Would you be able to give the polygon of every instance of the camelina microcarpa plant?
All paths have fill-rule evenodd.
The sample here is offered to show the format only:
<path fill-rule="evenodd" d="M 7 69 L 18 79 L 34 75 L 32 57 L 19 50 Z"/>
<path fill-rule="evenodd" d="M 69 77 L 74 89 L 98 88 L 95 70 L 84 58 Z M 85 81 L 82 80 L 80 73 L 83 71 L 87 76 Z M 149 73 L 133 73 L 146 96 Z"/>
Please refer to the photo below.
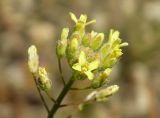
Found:
<path fill-rule="evenodd" d="M 48 118 L 53 118 L 57 110 L 62 107 L 70 106 L 66 104 L 62 104 L 62 101 L 68 92 L 69 90 L 73 89 L 72 86 L 74 81 L 88 79 L 90 86 L 83 89 L 89 89 L 94 90 L 87 95 L 82 103 L 77 104 L 81 110 L 84 104 L 96 102 L 103 102 L 107 100 L 110 96 L 114 94 L 118 91 L 119 87 L 118 85 L 112 85 L 106 88 L 105 85 L 108 82 L 109 78 L 108 78 L 111 72 L 113 67 L 119 59 L 122 54 L 122 47 L 128 46 L 128 43 L 124 42 L 124 44 L 119 36 L 120 35 L 119 31 L 111 29 L 109 33 L 109 36 L 105 37 L 104 33 L 100 32 L 93 31 L 87 32 L 86 27 L 91 24 L 96 22 L 95 20 L 87 21 L 87 15 L 83 14 L 78 18 L 72 13 L 70 13 L 71 18 L 75 24 L 72 32 L 69 32 L 69 28 L 63 28 L 62 31 L 61 36 L 57 43 L 56 52 L 58 59 L 59 69 L 61 77 L 64 87 L 59 95 L 56 100 L 50 96 L 49 91 L 51 89 L 52 83 L 45 68 L 39 66 L 39 57 L 37 53 L 37 49 L 35 45 L 30 46 L 28 50 L 28 63 L 29 69 L 32 74 L 35 81 L 36 86 L 41 98 L 44 105 L 48 113 Z M 72 75 L 69 81 L 67 83 L 65 80 L 62 73 L 61 62 L 61 58 L 66 58 L 70 67 L 72 70 Z M 54 102 L 52 108 L 49 108 L 43 96 L 42 92 L 45 92 L 48 97 Z M 74 88 L 74 89 L 78 90 L 78 88 Z"/>

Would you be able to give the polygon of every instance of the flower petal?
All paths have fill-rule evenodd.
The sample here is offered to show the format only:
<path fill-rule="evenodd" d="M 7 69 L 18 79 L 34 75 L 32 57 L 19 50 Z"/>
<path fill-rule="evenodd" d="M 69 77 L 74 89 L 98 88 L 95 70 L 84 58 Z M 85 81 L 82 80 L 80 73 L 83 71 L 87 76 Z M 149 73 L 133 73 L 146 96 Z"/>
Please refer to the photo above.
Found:
<path fill-rule="evenodd" d="M 96 60 L 90 63 L 89 64 L 89 70 L 91 71 L 98 68 L 99 64 L 99 62 L 100 61 Z"/>
<path fill-rule="evenodd" d="M 82 51 L 81 50 L 79 57 L 79 63 L 82 65 L 86 63 L 86 56 L 84 52 Z"/>
<path fill-rule="evenodd" d="M 70 14 L 71 18 L 76 24 L 78 21 L 76 17 L 75 14 L 74 15 L 71 11 Z"/>
<path fill-rule="evenodd" d="M 94 75 L 93 74 L 91 71 L 86 71 L 85 73 L 87 76 L 89 80 L 93 80 Z"/>
<path fill-rule="evenodd" d="M 72 67 L 74 70 L 81 71 L 81 65 L 78 63 L 74 64 Z"/>

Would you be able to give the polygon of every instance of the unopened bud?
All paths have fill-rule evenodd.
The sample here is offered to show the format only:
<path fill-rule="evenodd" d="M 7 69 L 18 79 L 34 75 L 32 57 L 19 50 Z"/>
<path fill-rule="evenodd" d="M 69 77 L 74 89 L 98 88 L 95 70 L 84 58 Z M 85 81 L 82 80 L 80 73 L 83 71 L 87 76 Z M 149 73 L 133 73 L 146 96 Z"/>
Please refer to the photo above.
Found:
<path fill-rule="evenodd" d="M 102 44 L 104 39 L 104 34 L 103 33 L 99 33 L 92 39 L 91 48 L 95 50 L 99 48 Z"/>
<path fill-rule="evenodd" d="M 79 48 L 79 44 L 77 38 L 74 38 L 70 40 L 72 41 L 68 44 L 67 51 L 66 55 L 68 59 L 70 64 L 75 60 L 79 51 L 78 46 Z"/>
<path fill-rule="evenodd" d="M 114 31 L 112 28 L 110 31 L 109 37 L 109 41 L 111 41 L 115 40 L 119 38 L 119 33 L 120 35 L 119 31 Z"/>
<path fill-rule="evenodd" d="M 82 44 L 87 47 L 89 47 L 91 36 L 89 32 L 87 35 L 86 33 L 82 39 Z"/>
<path fill-rule="evenodd" d="M 47 71 L 46 72 L 45 68 L 39 67 L 38 72 L 39 77 L 38 80 L 38 84 L 42 90 L 46 91 L 50 89 L 52 85 L 51 80 L 49 79 Z"/>
<path fill-rule="evenodd" d="M 63 28 L 61 35 L 61 40 L 63 40 L 67 39 L 69 31 L 69 28 Z"/>
<path fill-rule="evenodd" d="M 119 86 L 117 85 L 111 85 L 113 86 L 108 87 L 97 92 L 96 97 L 96 101 L 102 102 L 100 101 L 106 101 L 108 98 L 109 97 L 116 93 L 119 89 Z"/>
<path fill-rule="evenodd" d="M 56 48 L 56 53 L 59 58 L 63 57 L 64 55 L 65 57 L 67 45 L 67 39 L 65 40 L 59 40 Z"/>
<path fill-rule="evenodd" d="M 110 68 L 106 68 L 108 69 L 104 69 L 106 70 L 102 72 L 97 76 L 99 77 L 94 78 L 92 82 L 92 88 L 94 88 L 95 89 L 100 87 L 108 81 L 108 77 L 110 74 L 112 70 Z"/>
<path fill-rule="evenodd" d="M 67 39 L 69 31 L 69 29 L 67 28 L 63 28 L 61 35 L 61 39 L 57 41 L 59 42 L 58 43 L 56 49 L 57 56 L 60 58 L 64 56 L 65 56 L 67 45 Z"/>
<path fill-rule="evenodd" d="M 37 72 L 39 64 L 39 57 L 37 53 L 37 48 L 33 45 L 29 47 L 28 50 L 28 64 L 30 72 L 31 72 L 35 74 Z"/>

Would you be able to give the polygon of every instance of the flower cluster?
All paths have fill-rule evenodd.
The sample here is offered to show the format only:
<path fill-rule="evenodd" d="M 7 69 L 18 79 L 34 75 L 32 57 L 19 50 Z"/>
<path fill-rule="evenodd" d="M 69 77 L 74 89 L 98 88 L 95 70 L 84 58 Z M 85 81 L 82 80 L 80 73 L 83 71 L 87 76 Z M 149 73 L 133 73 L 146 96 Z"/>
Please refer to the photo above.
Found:
<path fill-rule="evenodd" d="M 128 45 L 128 43 L 124 43 L 120 42 L 122 41 L 119 37 L 119 32 L 114 30 L 111 30 L 108 38 L 105 38 L 104 33 L 98 33 L 94 31 L 88 32 L 85 31 L 86 26 L 90 24 L 95 22 L 95 20 L 94 20 L 87 22 L 87 16 L 83 14 L 78 18 L 72 13 L 70 13 L 71 18 L 75 23 L 75 25 L 72 33 L 69 36 L 69 28 L 65 28 L 63 29 L 61 34 L 61 38 L 58 42 L 57 49 L 57 55 L 59 58 L 66 57 L 70 66 L 72 67 L 73 71 L 77 76 L 77 79 L 83 79 L 88 78 L 91 82 L 91 86 L 94 88 L 98 88 L 105 84 L 108 80 L 108 76 L 109 76 L 115 63 L 117 62 L 119 58 L 123 53 L 121 48 Z"/>
<path fill-rule="evenodd" d="M 127 42 L 122 43 L 119 32 L 115 30 L 110 30 L 109 36 L 105 37 L 104 33 L 100 32 L 93 31 L 87 32 L 86 27 L 91 24 L 96 22 L 95 20 L 87 21 L 87 15 L 83 14 L 78 18 L 72 13 L 70 13 L 71 18 L 75 24 L 72 32 L 69 32 L 69 28 L 63 28 L 60 39 L 58 40 L 56 48 L 56 53 L 58 58 L 58 62 L 59 70 L 64 86 L 62 90 L 57 99 L 52 98 L 48 93 L 48 91 L 51 87 L 51 81 L 48 76 L 48 74 L 45 68 L 39 66 L 39 58 L 36 47 L 33 45 L 29 47 L 28 52 L 28 64 L 30 72 L 32 73 L 36 83 L 40 96 L 45 107 L 48 113 L 48 118 L 53 117 L 57 110 L 62 106 L 67 106 L 62 104 L 61 104 L 68 91 L 72 88 L 74 81 L 79 80 L 84 80 L 84 79 L 88 80 L 90 85 L 84 88 L 94 89 L 86 98 L 80 105 L 81 109 L 85 104 L 92 102 L 102 102 L 108 100 L 108 98 L 119 90 L 119 85 L 112 85 L 108 87 L 104 86 L 109 80 L 109 76 L 111 72 L 113 67 L 119 59 L 122 54 L 122 47 L 128 46 Z M 68 82 L 64 79 L 61 64 L 61 60 L 64 56 L 67 60 L 69 65 L 72 70 L 72 75 Z M 45 92 L 47 95 L 54 103 L 51 109 L 49 109 L 41 93 L 41 90 Z M 79 88 L 74 88 L 77 89 Z"/>

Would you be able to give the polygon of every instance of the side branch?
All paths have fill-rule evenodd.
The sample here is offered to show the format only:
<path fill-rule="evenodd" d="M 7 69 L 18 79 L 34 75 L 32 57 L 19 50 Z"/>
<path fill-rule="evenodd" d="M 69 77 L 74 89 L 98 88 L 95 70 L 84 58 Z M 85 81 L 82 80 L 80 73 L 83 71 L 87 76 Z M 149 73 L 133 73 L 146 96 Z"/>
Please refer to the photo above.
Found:
<path fill-rule="evenodd" d="M 58 97 L 55 104 L 53 106 L 48 116 L 48 118 L 53 118 L 58 109 L 59 107 L 60 109 L 61 103 L 62 101 L 70 89 L 72 85 L 74 82 L 74 80 L 72 76 L 66 85 L 65 85 L 62 91 Z"/>

